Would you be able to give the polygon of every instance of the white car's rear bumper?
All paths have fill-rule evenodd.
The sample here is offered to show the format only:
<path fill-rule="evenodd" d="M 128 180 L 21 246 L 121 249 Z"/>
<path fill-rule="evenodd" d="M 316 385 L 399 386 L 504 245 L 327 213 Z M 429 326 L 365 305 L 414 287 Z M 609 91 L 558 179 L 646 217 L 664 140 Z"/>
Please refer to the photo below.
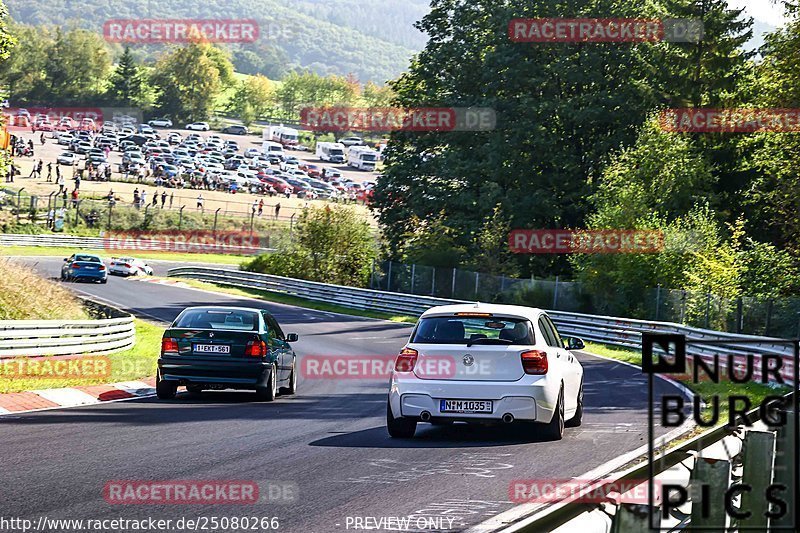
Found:
<path fill-rule="evenodd" d="M 547 380 L 545 376 L 526 375 L 518 381 L 510 382 L 446 380 L 426 380 L 413 377 L 400 377 L 394 373 L 391 382 L 389 400 L 393 415 L 399 417 L 421 418 L 426 411 L 432 419 L 480 420 L 501 421 L 504 415 L 509 414 L 516 420 L 547 422 L 551 420 L 558 399 L 559 385 Z M 440 412 L 440 401 L 444 399 L 485 400 L 492 400 L 492 413 L 460 413 Z"/>

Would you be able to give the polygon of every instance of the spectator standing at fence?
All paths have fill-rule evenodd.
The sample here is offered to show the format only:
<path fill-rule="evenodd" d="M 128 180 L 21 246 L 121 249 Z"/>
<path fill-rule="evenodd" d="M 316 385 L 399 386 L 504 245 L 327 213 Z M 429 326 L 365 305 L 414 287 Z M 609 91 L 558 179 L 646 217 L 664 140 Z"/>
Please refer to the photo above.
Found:
<path fill-rule="evenodd" d="M 263 214 L 264 202 L 263 198 L 259 200 L 258 205 L 258 215 L 260 218 Z"/>
<path fill-rule="evenodd" d="M 147 190 L 143 189 L 140 194 L 140 203 L 142 207 L 146 206 L 147 204 L 147 196 L 146 191 Z"/>
<path fill-rule="evenodd" d="M 53 229 L 54 227 L 55 215 L 55 210 L 52 208 L 50 208 L 47 215 L 47 228 L 49 229 Z"/>
<path fill-rule="evenodd" d="M 257 200 L 254 200 L 252 205 L 251 206 L 251 212 L 252 216 L 255 216 L 256 213 L 258 208 L 258 204 Z"/>
<path fill-rule="evenodd" d="M 37 162 L 34 161 L 34 163 L 30 175 L 27 177 L 32 178 L 36 177 L 37 169 Z"/>
<path fill-rule="evenodd" d="M 153 208 L 156 208 L 158 204 L 158 192 L 156 191 L 153 196 L 153 200 L 151 204 Z"/>
<path fill-rule="evenodd" d="M 174 194 L 175 193 L 171 192 L 169 198 L 169 208 L 172 209 L 173 204 Z"/>
<path fill-rule="evenodd" d="M 29 139 L 28 143 L 28 147 L 31 153 L 30 154 L 31 157 L 35 156 L 34 155 L 34 144 L 32 139 Z"/>
<path fill-rule="evenodd" d="M 199 194 L 197 198 L 197 210 L 203 211 L 204 207 L 204 200 L 202 194 Z"/>
<path fill-rule="evenodd" d="M 55 168 L 56 172 L 56 183 L 57 185 L 61 177 L 60 167 L 57 163 Z"/>
<path fill-rule="evenodd" d="M 278 219 L 281 206 L 279 202 L 275 205 L 274 216 L 274 217 L 276 220 Z"/>
<path fill-rule="evenodd" d="M 78 203 L 79 193 L 77 188 L 72 190 L 71 196 L 72 202 L 72 206 L 77 209 Z"/>
<path fill-rule="evenodd" d="M 110 207 L 114 206 L 115 202 L 115 196 L 113 190 L 114 189 L 110 189 L 108 195 L 107 193 L 107 197 L 108 203 Z"/>
<path fill-rule="evenodd" d="M 47 165 L 47 177 L 46 181 L 48 182 L 52 182 L 52 167 L 53 163 L 51 162 L 50 161 Z"/>
<path fill-rule="evenodd" d="M 133 193 L 133 204 L 136 209 L 139 209 L 140 205 L 140 194 L 138 188 L 136 188 Z"/>
<path fill-rule="evenodd" d="M 59 174 L 58 170 L 58 166 L 57 168 L 57 174 L 56 183 L 59 187 L 58 194 L 62 193 L 64 190 L 65 182 L 65 178 Z"/>
<path fill-rule="evenodd" d="M 66 208 L 67 206 L 67 190 L 65 187 L 62 193 L 63 206 Z"/>
<path fill-rule="evenodd" d="M 45 145 L 45 136 L 43 131 L 40 136 L 40 141 L 41 145 Z"/>
<path fill-rule="evenodd" d="M 161 196 L 161 208 L 164 209 L 167 197 L 167 194 L 165 190 L 163 190 Z"/>

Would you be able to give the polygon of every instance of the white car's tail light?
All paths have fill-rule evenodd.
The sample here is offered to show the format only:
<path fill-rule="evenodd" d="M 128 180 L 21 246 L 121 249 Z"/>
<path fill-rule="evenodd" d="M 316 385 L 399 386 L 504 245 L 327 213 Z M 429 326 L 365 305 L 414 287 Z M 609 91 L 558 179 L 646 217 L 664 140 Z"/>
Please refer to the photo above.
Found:
<path fill-rule="evenodd" d="M 418 356 L 418 351 L 410 348 L 403 348 L 400 352 L 395 362 L 395 371 L 400 372 L 410 372 L 414 369 Z"/>
<path fill-rule="evenodd" d="M 521 360 L 523 368 L 526 374 L 537 375 L 543 375 L 547 373 L 548 367 L 547 353 L 539 350 L 530 350 L 521 353 Z"/>

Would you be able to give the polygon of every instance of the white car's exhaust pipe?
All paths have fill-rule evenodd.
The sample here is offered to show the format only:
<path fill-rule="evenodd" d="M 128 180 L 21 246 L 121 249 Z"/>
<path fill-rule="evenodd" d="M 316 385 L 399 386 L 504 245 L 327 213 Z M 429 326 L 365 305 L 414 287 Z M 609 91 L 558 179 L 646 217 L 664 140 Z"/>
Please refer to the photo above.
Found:
<path fill-rule="evenodd" d="M 514 417 L 511 413 L 507 413 L 502 416 L 502 421 L 507 424 L 509 424 L 513 422 L 514 421 Z"/>
<path fill-rule="evenodd" d="M 427 422 L 430 421 L 431 417 L 431 416 L 430 412 L 426 411 L 424 411 L 420 414 L 420 418 L 423 422 Z"/>

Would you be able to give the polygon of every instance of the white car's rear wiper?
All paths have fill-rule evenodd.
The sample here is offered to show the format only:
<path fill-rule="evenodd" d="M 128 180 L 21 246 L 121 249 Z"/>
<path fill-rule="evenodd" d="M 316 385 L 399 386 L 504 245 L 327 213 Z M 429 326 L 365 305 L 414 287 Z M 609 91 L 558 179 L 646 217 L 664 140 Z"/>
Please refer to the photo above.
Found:
<path fill-rule="evenodd" d="M 475 344 L 495 344 L 508 345 L 512 344 L 512 341 L 503 339 L 480 338 L 476 339 L 470 339 L 467 343 L 467 348 Z"/>

